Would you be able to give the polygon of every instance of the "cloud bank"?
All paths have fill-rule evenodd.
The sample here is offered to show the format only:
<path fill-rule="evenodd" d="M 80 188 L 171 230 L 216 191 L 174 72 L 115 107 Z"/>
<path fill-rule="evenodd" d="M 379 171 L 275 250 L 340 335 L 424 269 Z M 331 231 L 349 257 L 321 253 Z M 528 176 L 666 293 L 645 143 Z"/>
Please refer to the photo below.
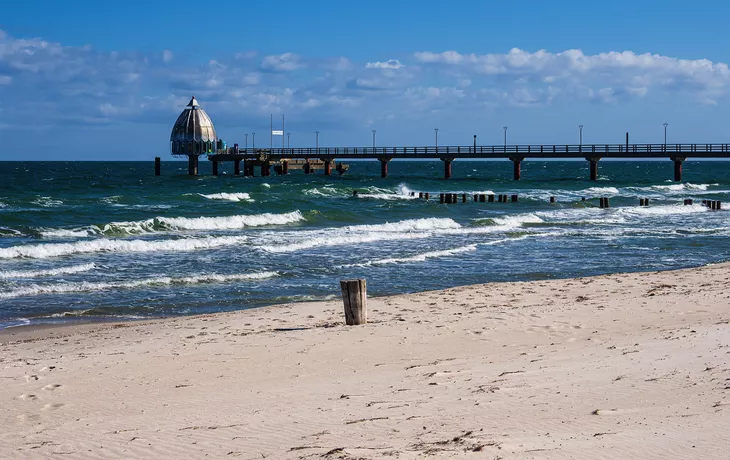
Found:
<path fill-rule="evenodd" d="M 577 49 L 556 52 L 513 49 L 505 53 L 463 54 L 456 51 L 420 51 L 396 58 L 358 62 L 346 56 L 312 58 L 288 52 L 265 56 L 254 50 L 243 50 L 227 56 L 212 56 L 205 62 L 191 61 L 182 53 L 166 49 L 155 53 L 98 51 L 91 46 L 73 47 L 36 38 L 15 38 L 0 30 L 0 130 L 28 130 L 55 127 L 115 127 L 118 131 L 135 124 L 170 125 L 191 95 L 195 95 L 217 122 L 244 127 L 273 113 L 286 113 L 290 119 L 298 119 L 303 130 L 310 130 L 315 125 L 345 131 L 372 125 L 379 120 L 398 120 L 403 123 L 435 113 L 440 117 L 456 117 L 485 110 L 516 110 L 572 104 L 616 106 L 627 103 L 679 98 L 698 107 L 721 104 L 727 100 L 730 72 L 727 64 L 703 59 L 683 59 L 655 54 L 611 51 L 588 55 Z M 161 140 L 169 134 L 162 131 Z"/>

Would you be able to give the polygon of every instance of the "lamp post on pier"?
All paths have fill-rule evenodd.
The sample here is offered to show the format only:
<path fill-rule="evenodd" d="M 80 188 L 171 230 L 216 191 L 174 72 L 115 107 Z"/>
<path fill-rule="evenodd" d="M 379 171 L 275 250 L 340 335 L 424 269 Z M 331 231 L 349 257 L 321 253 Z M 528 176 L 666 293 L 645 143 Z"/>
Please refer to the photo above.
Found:
<path fill-rule="evenodd" d="M 439 129 L 438 128 L 434 128 L 435 134 L 435 146 L 438 151 L 438 133 Z"/>
<path fill-rule="evenodd" d="M 579 130 L 579 145 L 582 146 L 582 134 L 583 126 L 581 123 L 579 126 L 578 124 Z"/>
<path fill-rule="evenodd" d="M 316 138 L 315 137 L 316 142 L 316 147 L 318 150 L 318 141 L 319 131 L 317 131 L 315 132 Z"/>
<path fill-rule="evenodd" d="M 373 151 L 375 151 L 376 145 L 376 130 L 374 129 L 372 130 L 373 138 Z"/>
<path fill-rule="evenodd" d="M 504 134 L 504 146 L 506 152 L 507 140 L 507 132 L 508 126 L 503 126 Z"/>
<path fill-rule="evenodd" d="M 245 136 L 245 147 L 247 150 L 248 146 L 248 133 L 246 133 Z"/>
<path fill-rule="evenodd" d="M 287 148 L 290 148 L 290 139 L 291 133 L 287 133 Z"/>
<path fill-rule="evenodd" d="M 666 123 L 663 123 L 664 131 L 664 145 L 666 151 L 667 137 L 667 131 L 668 123 L 664 122 Z"/>
<path fill-rule="evenodd" d="M 255 149 L 255 132 L 253 132 L 252 135 L 252 148 Z"/>

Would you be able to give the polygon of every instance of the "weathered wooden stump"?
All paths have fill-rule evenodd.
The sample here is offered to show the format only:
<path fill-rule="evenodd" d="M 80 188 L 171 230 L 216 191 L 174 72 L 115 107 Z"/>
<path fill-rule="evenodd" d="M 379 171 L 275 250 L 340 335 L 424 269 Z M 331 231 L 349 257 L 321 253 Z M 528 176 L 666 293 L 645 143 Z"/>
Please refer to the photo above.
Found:
<path fill-rule="evenodd" d="M 345 318 L 347 325 L 358 325 L 367 323 L 367 300 L 366 279 L 356 279 L 354 280 L 342 280 L 340 281 L 343 300 L 344 304 Z"/>

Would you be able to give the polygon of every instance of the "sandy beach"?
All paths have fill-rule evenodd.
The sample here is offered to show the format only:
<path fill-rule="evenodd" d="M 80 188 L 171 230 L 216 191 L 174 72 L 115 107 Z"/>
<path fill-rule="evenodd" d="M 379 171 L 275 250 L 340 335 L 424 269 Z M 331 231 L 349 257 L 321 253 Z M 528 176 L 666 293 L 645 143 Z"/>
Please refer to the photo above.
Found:
<path fill-rule="evenodd" d="M 205 458 L 282 459 L 473 458 L 502 459 L 727 458 L 730 437 L 730 263 L 677 271 L 627 274 L 563 280 L 489 284 L 369 300 L 369 325 L 345 327 L 341 301 L 276 306 L 239 312 L 141 322 L 5 330 L 0 335 L 0 458 Z"/>

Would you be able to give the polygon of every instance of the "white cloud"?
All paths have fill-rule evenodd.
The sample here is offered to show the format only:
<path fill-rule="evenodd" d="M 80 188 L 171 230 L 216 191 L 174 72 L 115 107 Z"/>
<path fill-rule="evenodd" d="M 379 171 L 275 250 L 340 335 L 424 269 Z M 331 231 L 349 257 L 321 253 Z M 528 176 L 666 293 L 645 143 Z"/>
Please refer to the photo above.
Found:
<path fill-rule="evenodd" d="M 261 67 L 264 70 L 278 72 L 286 72 L 295 70 L 305 66 L 301 61 L 298 55 L 291 53 L 285 53 L 280 55 L 273 55 L 267 56 L 262 60 Z"/>
<path fill-rule="evenodd" d="M 392 59 L 385 62 L 368 62 L 365 67 L 371 69 L 369 68 L 380 69 L 391 69 L 396 70 L 401 68 L 405 66 L 397 59 Z"/>
<path fill-rule="evenodd" d="M 504 54 L 461 54 L 455 51 L 435 52 L 418 52 L 413 55 L 418 62 L 443 68 L 458 67 L 475 75 L 482 75 L 497 78 L 507 78 L 507 82 L 530 84 L 557 84 L 568 85 L 583 84 L 594 87 L 594 94 L 604 94 L 600 99 L 606 101 L 615 101 L 615 96 L 607 97 L 605 88 L 595 88 L 595 84 L 602 85 L 608 84 L 613 87 L 613 91 L 643 97 L 653 88 L 661 88 L 693 92 L 702 98 L 718 96 L 730 83 L 730 70 L 727 64 L 721 62 L 715 63 L 706 59 L 687 60 L 655 54 L 637 54 L 630 51 L 618 52 L 613 51 L 586 56 L 581 50 L 574 49 L 553 53 L 543 50 L 530 52 L 515 48 Z"/>
<path fill-rule="evenodd" d="M 169 50 L 165 49 L 167 50 L 163 50 L 162 57 L 163 62 L 165 63 L 169 63 L 173 60 L 174 56 L 173 52 Z"/>
<path fill-rule="evenodd" d="M 12 78 L 13 77 L 0 75 L 0 85 L 8 85 L 12 83 Z"/>

